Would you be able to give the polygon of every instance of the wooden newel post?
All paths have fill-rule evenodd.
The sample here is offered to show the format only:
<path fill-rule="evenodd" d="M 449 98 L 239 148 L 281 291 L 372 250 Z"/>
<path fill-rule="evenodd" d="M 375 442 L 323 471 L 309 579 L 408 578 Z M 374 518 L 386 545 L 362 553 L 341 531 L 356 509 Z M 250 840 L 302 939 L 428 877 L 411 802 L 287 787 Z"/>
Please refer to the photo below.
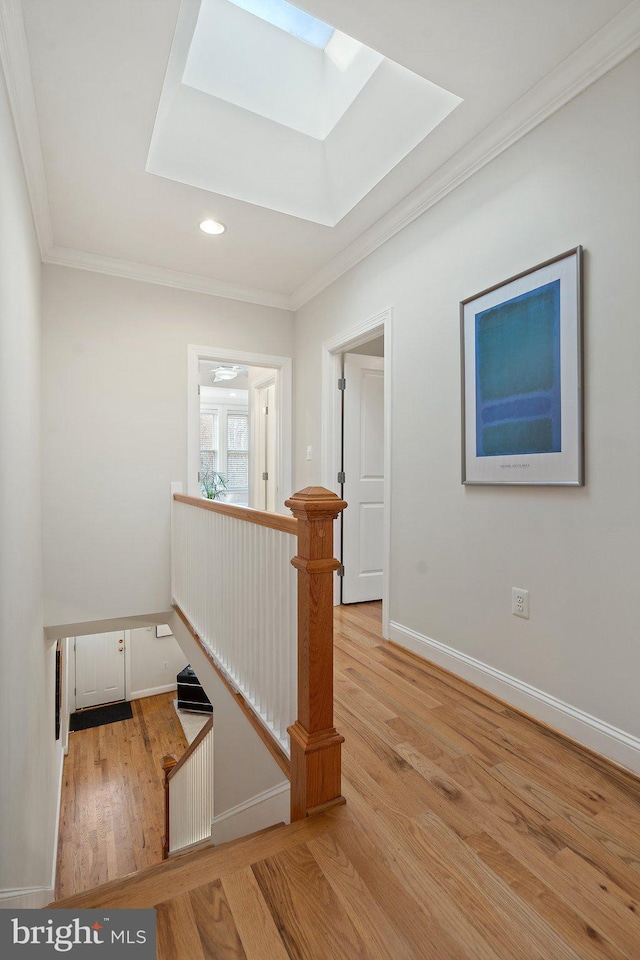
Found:
<path fill-rule="evenodd" d="M 345 739 L 335 729 L 333 723 L 333 574 L 340 564 L 333 556 L 333 523 L 347 504 L 335 494 L 321 487 L 308 487 L 292 496 L 286 503 L 298 521 L 298 555 L 290 561 L 298 571 L 298 720 L 288 729 L 291 746 L 291 821 L 301 819 L 323 806 L 344 801 L 341 795 L 341 745 Z"/>
<path fill-rule="evenodd" d="M 169 856 L 170 848 L 170 835 L 169 796 L 169 787 L 170 773 L 177 764 L 179 762 L 174 754 L 163 756 L 162 765 L 164 776 L 165 808 L 165 830 L 163 838 L 163 860 Z"/>

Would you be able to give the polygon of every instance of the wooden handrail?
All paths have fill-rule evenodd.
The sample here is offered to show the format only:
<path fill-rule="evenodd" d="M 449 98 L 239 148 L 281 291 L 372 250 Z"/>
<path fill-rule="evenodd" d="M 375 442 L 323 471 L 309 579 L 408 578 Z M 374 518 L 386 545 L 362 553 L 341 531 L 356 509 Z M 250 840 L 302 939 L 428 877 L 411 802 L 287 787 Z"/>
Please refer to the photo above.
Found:
<path fill-rule="evenodd" d="M 195 507 L 274 529 L 286 533 L 296 535 L 298 530 L 298 526 L 296 518 L 259 510 L 240 505 L 211 500 L 205 498 L 189 496 L 175 493 L 173 497 L 175 501 L 191 505 Z"/>
<path fill-rule="evenodd" d="M 187 749 L 166 774 L 167 781 L 169 781 L 174 777 L 196 750 L 202 741 L 213 728 L 213 717 L 211 714 L 203 726 Z"/>
<path fill-rule="evenodd" d="M 333 723 L 333 574 L 340 562 L 333 558 L 333 523 L 347 504 L 335 494 L 321 487 L 308 487 L 292 496 L 286 503 L 298 521 L 298 554 L 290 561 L 298 571 L 298 720 L 288 729 L 291 746 L 291 821 L 297 820 L 332 805 L 345 802 L 341 792 L 341 745 L 345 740 L 335 729 Z"/>
<path fill-rule="evenodd" d="M 275 514 L 180 494 L 173 494 L 176 501 L 264 526 L 297 536 L 297 555 L 290 561 L 298 572 L 298 719 L 288 729 L 291 747 L 291 761 L 262 719 L 230 679 L 205 642 L 199 636 L 180 607 L 174 603 L 175 611 L 199 645 L 226 686 L 291 781 L 291 821 L 297 820 L 336 804 L 345 802 L 341 794 L 341 745 L 345 740 L 333 726 L 333 574 L 340 564 L 333 556 L 333 523 L 348 504 L 335 494 L 321 487 L 308 487 L 292 496 L 286 503 L 294 517 L 288 518 Z"/>

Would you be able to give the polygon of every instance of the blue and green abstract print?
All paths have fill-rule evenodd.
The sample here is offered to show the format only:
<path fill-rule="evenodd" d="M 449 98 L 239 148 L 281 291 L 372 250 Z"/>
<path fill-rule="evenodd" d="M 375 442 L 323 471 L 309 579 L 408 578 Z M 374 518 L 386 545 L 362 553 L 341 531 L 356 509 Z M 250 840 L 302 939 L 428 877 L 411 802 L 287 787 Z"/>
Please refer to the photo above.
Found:
<path fill-rule="evenodd" d="M 478 457 L 550 453 L 561 452 L 560 304 L 560 279 L 476 314 L 475 320 L 476 370 L 476 452 Z"/>

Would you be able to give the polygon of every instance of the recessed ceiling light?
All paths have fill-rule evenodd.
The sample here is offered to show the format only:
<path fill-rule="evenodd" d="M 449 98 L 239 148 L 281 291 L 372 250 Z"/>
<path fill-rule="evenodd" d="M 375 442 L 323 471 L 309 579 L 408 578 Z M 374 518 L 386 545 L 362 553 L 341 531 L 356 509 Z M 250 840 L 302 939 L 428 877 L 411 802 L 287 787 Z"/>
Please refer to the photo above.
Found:
<path fill-rule="evenodd" d="M 212 235 L 218 235 L 223 233 L 226 229 L 225 225 L 217 221 L 211 220 L 204 220 L 199 225 L 201 230 L 206 233 Z"/>

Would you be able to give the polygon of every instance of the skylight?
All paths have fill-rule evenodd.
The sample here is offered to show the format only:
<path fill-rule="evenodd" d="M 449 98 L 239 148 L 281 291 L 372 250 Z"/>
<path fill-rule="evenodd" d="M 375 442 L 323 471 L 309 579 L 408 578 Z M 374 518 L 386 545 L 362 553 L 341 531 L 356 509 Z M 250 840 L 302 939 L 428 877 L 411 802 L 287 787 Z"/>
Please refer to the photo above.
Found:
<path fill-rule="evenodd" d="M 312 45 L 324 51 L 334 32 L 334 28 L 320 21 L 304 11 L 283 0 L 231 0 L 235 5 L 285 31 L 291 35 Z"/>
<path fill-rule="evenodd" d="M 317 25 L 317 21 L 282 0 L 217 0 L 183 0 L 145 169 L 150 174 L 332 228 L 360 202 L 458 106 L 460 98 L 336 29 L 324 49 L 301 40 L 289 22 L 287 29 L 276 25 L 275 10 L 286 10 Z M 211 202 L 211 215 L 219 204 L 214 198 Z"/>

